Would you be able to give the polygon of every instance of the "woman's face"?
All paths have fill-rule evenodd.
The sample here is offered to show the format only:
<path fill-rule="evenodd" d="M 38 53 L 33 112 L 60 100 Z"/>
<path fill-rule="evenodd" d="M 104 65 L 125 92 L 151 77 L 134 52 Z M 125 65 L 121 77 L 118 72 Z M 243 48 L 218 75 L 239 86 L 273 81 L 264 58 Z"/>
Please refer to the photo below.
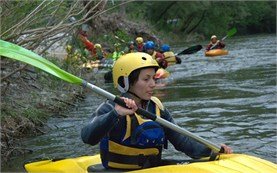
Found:
<path fill-rule="evenodd" d="M 146 52 L 150 55 L 152 56 L 154 52 L 154 49 L 147 49 Z"/>
<path fill-rule="evenodd" d="M 155 87 L 155 69 L 153 68 L 147 68 L 141 70 L 137 81 L 131 86 L 130 87 L 130 91 L 134 93 L 139 97 L 144 100 L 150 100 L 151 96 L 153 95 L 153 91 Z"/>

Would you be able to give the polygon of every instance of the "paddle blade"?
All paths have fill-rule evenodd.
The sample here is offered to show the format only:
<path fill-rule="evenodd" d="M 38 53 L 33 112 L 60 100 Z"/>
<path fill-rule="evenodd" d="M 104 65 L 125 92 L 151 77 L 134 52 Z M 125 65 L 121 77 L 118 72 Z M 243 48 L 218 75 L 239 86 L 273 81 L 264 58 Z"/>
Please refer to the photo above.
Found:
<path fill-rule="evenodd" d="M 202 49 L 202 45 L 196 45 L 191 47 L 190 47 L 177 54 L 177 55 L 192 54 L 197 52 L 201 50 Z"/>
<path fill-rule="evenodd" d="M 55 76 L 61 79 L 74 84 L 82 84 L 82 79 L 79 78 L 61 69 L 51 62 L 44 58 L 31 51 L 17 45 L 1 40 L 0 41 L 0 56 L 2 56 L 24 62 L 31 65 L 36 67 Z"/>
<path fill-rule="evenodd" d="M 232 29 L 228 31 L 227 36 L 230 37 L 234 35 L 237 31 L 237 29 L 235 27 L 233 28 Z"/>

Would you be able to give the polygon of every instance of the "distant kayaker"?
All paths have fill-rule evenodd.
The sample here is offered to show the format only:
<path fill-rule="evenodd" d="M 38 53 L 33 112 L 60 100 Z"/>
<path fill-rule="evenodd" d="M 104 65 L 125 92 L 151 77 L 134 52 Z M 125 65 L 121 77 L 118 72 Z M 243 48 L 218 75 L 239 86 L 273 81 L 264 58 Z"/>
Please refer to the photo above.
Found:
<path fill-rule="evenodd" d="M 135 43 L 132 41 L 130 41 L 127 45 L 127 46 L 124 51 L 125 55 L 127 53 L 130 53 L 137 52 L 135 48 Z"/>
<path fill-rule="evenodd" d="M 93 58 L 97 60 L 104 61 L 105 55 L 106 55 L 102 48 L 101 44 L 95 44 L 94 48 L 95 46 L 95 51 L 96 53 L 94 57 Z"/>
<path fill-rule="evenodd" d="M 211 36 L 211 41 L 208 45 L 206 49 L 206 51 L 208 51 L 212 49 L 210 48 L 215 49 L 222 49 L 226 46 L 225 45 L 222 41 L 218 40 L 216 35 L 212 35 L 214 36 Z"/>
<path fill-rule="evenodd" d="M 96 53 L 95 45 L 90 41 L 88 39 L 86 35 L 84 34 L 79 34 L 79 37 L 82 42 L 87 50 L 90 52 L 92 57 L 95 57 Z"/>
<path fill-rule="evenodd" d="M 165 69 L 166 67 L 167 69 L 168 63 L 165 59 L 164 55 L 162 53 L 155 51 L 155 43 L 152 41 L 148 41 L 146 42 L 144 48 L 145 46 L 146 53 L 147 53 L 153 57 L 158 63 L 160 66 L 161 67 Z"/>
<path fill-rule="evenodd" d="M 137 52 L 144 52 L 144 42 L 142 37 L 137 37 L 136 40 L 135 48 Z"/>
<path fill-rule="evenodd" d="M 115 43 L 114 46 L 114 51 L 112 57 L 115 62 L 119 57 L 123 55 L 125 53 L 122 51 L 120 51 L 120 48 L 121 44 L 119 43 Z"/>
<path fill-rule="evenodd" d="M 81 134 L 83 142 L 94 146 L 100 142 L 100 152 L 102 164 L 105 168 L 128 169 L 138 169 L 152 167 L 161 165 L 161 157 L 163 148 L 167 148 L 168 141 L 171 142 L 176 149 L 195 159 L 212 156 L 213 152 L 204 145 L 197 142 L 191 138 L 183 135 L 171 129 L 163 127 L 156 122 L 135 113 L 138 107 L 146 110 L 166 120 L 175 124 L 174 119 L 158 98 L 153 96 L 155 85 L 155 74 L 159 67 L 156 61 L 149 55 L 145 53 L 137 52 L 124 55 L 115 62 L 113 69 L 113 77 L 114 87 L 120 91 L 122 97 L 128 108 L 121 107 L 113 102 L 108 100 L 103 103 L 97 108 L 88 124 L 82 129 Z M 223 144 L 222 147 L 225 153 L 232 153 L 231 148 Z"/>
<path fill-rule="evenodd" d="M 170 46 L 167 44 L 163 44 L 161 47 L 161 54 L 162 52 L 164 56 L 166 61 L 168 62 L 168 65 L 179 64 L 181 64 L 181 59 L 177 56 L 170 50 Z"/>

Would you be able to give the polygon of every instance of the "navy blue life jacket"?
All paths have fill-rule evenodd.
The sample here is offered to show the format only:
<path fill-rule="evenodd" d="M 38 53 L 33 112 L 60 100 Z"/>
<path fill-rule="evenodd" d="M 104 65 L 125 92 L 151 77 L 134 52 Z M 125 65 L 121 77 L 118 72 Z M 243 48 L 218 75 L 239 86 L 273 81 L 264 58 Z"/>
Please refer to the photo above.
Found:
<path fill-rule="evenodd" d="M 149 119 L 145 119 L 137 114 L 132 115 L 126 115 L 126 129 L 123 135 L 121 141 L 114 141 L 107 136 L 101 140 L 100 145 L 100 152 L 102 163 L 105 168 L 130 169 L 139 169 L 147 167 L 157 166 L 160 162 L 161 158 L 161 153 L 163 146 L 166 142 L 165 135 L 163 128 L 156 122 Z M 152 97 L 151 101 L 155 103 L 155 114 L 160 117 L 160 111 L 164 109 L 162 103 L 156 97 Z"/>

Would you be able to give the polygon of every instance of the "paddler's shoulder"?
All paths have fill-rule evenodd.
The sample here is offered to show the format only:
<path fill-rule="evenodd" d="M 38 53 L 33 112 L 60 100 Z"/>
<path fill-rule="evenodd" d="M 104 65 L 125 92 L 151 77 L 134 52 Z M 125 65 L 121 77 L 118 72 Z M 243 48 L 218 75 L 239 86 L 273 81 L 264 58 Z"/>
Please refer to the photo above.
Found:
<path fill-rule="evenodd" d="M 95 112 L 99 114 L 100 112 L 100 114 L 108 112 L 112 110 L 113 108 L 114 110 L 115 104 L 113 101 L 107 100 L 105 101 L 99 105 Z"/>

